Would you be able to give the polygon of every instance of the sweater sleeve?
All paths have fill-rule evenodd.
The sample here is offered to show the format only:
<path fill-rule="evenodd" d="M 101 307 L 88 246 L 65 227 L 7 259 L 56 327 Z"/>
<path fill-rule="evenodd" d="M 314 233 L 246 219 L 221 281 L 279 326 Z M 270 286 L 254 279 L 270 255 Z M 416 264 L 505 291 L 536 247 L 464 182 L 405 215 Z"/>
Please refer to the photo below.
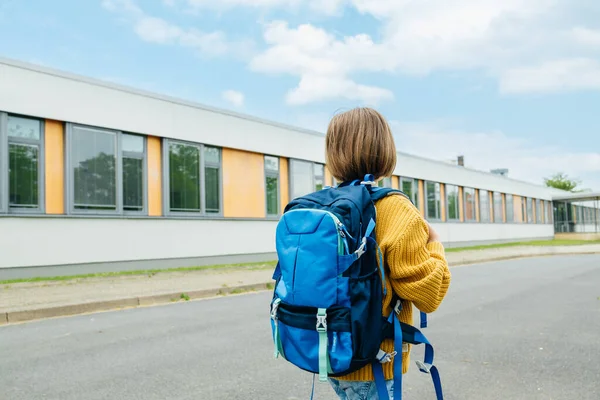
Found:
<path fill-rule="evenodd" d="M 428 313 L 435 311 L 439 306 L 447 293 L 451 278 L 451 274 L 446 259 L 443 245 L 438 242 L 428 243 L 429 235 L 429 227 L 416 208 L 409 202 L 399 196 L 391 196 L 383 201 L 378 208 L 378 224 L 383 221 L 383 236 L 380 243 L 389 272 L 388 277 L 395 293 L 403 299 L 410 301 L 421 311 Z"/>

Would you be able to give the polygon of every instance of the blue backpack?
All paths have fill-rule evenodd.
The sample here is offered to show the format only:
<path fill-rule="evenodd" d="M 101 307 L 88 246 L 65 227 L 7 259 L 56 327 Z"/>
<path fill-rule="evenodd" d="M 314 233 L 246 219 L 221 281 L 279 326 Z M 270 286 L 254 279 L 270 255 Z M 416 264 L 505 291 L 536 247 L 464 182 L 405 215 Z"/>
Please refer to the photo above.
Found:
<path fill-rule="evenodd" d="M 385 338 L 395 338 L 395 350 L 400 352 L 404 343 L 425 344 L 425 362 L 416 361 L 419 369 L 433 378 L 437 399 L 443 400 L 438 370 L 433 364 L 433 347 L 417 328 L 399 321 L 397 317 L 402 303 L 396 296 L 395 308 L 388 318 L 382 317 L 382 298 L 386 295 L 383 257 L 375 238 L 376 211 L 374 203 L 385 196 L 393 194 L 405 195 L 399 190 L 373 187 L 373 175 L 367 175 L 364 181 L 348 182 L 334 188 L 329 187 L 317 192 L 293 200 L 286 207 L 276 229 L 276 248 L 279 260 L 273 275 L 275 285 L 271 308 L 271 324 L 276 357 L 280 356 L 303 370 L 319 375 L 320 381 L 327 381 L 328 377 L 344 376 L 371 364 L 380 400 L 389 399 L 383 375 L 382 363 L 390 362 L 397 353 L 387 354 L 379 348 Z M 394 365 L 394 400 L 401 400 L 402 386 L 402 357 Z M 426 327 L 426 314 L 421 313 L 421 327 Z"/>

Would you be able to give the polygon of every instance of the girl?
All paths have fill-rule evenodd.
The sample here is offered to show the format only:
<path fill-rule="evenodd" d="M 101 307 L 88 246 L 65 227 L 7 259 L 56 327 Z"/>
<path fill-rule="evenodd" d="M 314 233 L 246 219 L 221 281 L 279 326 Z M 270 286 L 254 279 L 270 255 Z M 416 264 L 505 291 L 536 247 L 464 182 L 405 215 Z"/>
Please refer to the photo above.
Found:
<path fill-rule="evenodd" d="M 439 236 L 410 201 L 402 196 L 392 195 L 378 201 L 376 205 L 377 214 L 376 237 L 384 256 L 387 292 L 383 302 L 383 312 L 386 317 L 392 312 L 392 290 L 403 300 L 402 309 L 399 318 L 404 323 L 412 324 L 413 303 L 419 310 L 428 313 L 435 311 L 441 303 L 449 287 L 451 276 Z M 394 140 L 389 125 L 381 114 L 371 108 L 357 108 L 335 116 L 330 122 L 326 137 L 326 165 L 339 183 L 363 178 L 367 174 L 373 174 L 377 180 L 391 176 L 396 166 L 397 156 Z M 348 375 L 329 380 L 341 400 L 365 400 L 378 398 L 371 365 Z M 384 374 L 389 395 L 393 398 L 393 362 L 383 364 Z M 402 353 L 400 348 L 396 357 L 402 356 L 403 374 L 408 370 L 410 347 L 406 347 Z M 381 349 L 388 353 L 394 352 L 394 340 L 385 340 Z"/>

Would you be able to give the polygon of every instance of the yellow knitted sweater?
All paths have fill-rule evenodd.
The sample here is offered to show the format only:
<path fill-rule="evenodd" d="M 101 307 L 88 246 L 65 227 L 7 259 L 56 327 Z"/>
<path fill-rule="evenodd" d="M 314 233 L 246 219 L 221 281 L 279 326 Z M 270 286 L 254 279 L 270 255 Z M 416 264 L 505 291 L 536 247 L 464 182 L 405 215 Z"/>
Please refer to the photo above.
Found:
<path fill-rule="evenodd" d="M 451 276 L 445 256 L 443 244 L 436 242 L 428 243 L 429 227 L 419 212 L 408 199 L 398 195 L 391 195 L 378 201 L 376 205 L 377 214 L 376 237 L 384 256 L 387 292 L 383 302 L 383 315 L 388 317 L 392 310 L 392 290 L 403 299 L 400 321 L 413 325 L 413 304 L 420 310 L 427 313 L 435 311 L 441 303 L 449 287 Z M 369 365 L 360 370 L 335 379 L 357 381 L 374 381 L 371 365 Z M 385 380 L 393 378 L 393 362 L 383 364 Z M 385 340 L 380 347 L 388 353 L 394 351 L 394 340 Z M 409 352 L 403 353 L 403 373 L 408 372 L 410 345 Z M 398 357 L 402 350 L 398 350 Z"/>

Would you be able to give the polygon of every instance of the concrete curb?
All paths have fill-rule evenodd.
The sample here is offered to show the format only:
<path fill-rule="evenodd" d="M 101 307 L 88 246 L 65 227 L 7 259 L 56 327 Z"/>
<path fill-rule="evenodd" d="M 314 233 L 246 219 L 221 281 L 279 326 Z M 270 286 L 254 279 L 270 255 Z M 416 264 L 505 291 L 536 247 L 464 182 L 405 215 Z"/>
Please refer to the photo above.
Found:
<path fill-rule="evenodd" d="M 256 291 L 271 290 L 272 281 L 262 283 L 206 289 L 196 291 L 163 293 L 154 295 L 92 302 L 68 305 L 1 313 L 0 318 L 0 326 L 10 324 L 21 323 L 40 319 L 61 317 L 115 310 L 180 302 L 187 299 L 192 300 Z M 491 257 L 485 259 L 471 260 L 457 260 L 449 263 L 450 267 L 456 267 L 482 263 L 528 258 L 553 256 L 586 255 L 600 254 L 600 251 L 570 252 L 558 252 L 550 251 L 545 253 Z"/>
<path fill-rule="evenodd" d="M 207 289 L 197 291 L 164 293 L 153 295 L 83 303 L 52 307 L 41 308 L 2 313 L 0 316 L 0 325 L 19 323 L 42 319 L 69 316 L 128 308 L 134 308 L 142 306 L 147 306 L 180 302 L 187 299 L 193 300 L 232 294 L 236 294 L 255 291 L 269 290 L 271 282 L 264 283 Z"/>
<path fill-rule="evenodd" d="M 518 259 L 547 257 L 558 256 L 590 255 L 595 255 L 600 254 L 600 251 L 589 251 L 585 252 L 552 252 L 535 254 L 531 254 L 513 255 L 505 256 L 489 257 L 484 259 L 468 260 L 459 260 L 448 263 L 450 267 L 456 267 L 494 262 L 513 260 Z"/>

